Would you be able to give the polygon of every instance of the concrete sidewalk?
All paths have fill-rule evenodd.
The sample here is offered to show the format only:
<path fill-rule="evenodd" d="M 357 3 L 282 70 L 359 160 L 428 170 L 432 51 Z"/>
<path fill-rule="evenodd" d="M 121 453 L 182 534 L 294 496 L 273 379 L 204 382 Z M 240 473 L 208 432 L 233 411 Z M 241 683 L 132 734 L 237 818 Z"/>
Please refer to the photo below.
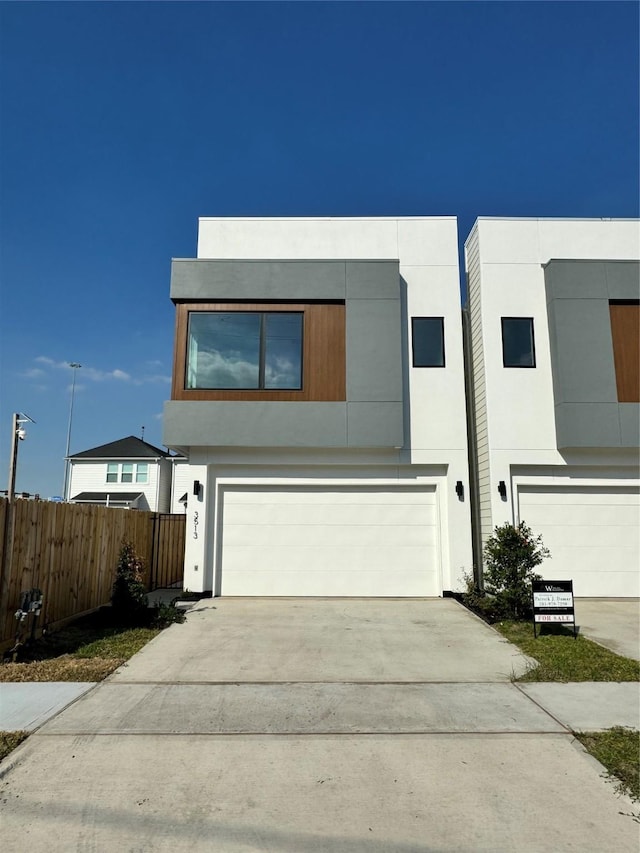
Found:
<path fill-rule="evenodd" d="M 63 853 L 88 850 L 195 851 L 310 853 L 316 851 L 425 853 L 436 851 L 587 851 L 638 851 L 638 826 L 628 814 L 639 810 L 602 777 L 602 769 L 571 736 L 566 701 L 578 708 L 591 702 L 590 697 L 545 695 L 544 688 L 570 688 L 583 685 L 514 685 L 507 673 L 527 663 L 508 643 L 453 601 L 278 601 L 225 599 L 198 603 L 184 624 L 169 627 L 115 674 L 42 727 L 3 762 L 0 777 L 3 806 L 3 850 Z M 624 689 L 610 698 L 619 708 L 629 700 Z"/>

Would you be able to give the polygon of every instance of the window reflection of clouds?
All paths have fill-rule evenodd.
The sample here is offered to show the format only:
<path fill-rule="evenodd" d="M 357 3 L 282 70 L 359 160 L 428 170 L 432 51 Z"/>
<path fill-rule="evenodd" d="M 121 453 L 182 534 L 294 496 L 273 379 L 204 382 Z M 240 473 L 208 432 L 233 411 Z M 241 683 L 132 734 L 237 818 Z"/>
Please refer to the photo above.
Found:
<path fill-rule="evenodd" d="M 256 313 L 221 313 L 193 313 L 190 318 L 189 341 L 188 387 L 194 388 L 229 389 L 256 389 L 260 387 L 260 337 L 261 315 Z M 302 314 L 265 314 L 265 344 L 264 389 L 301 388 Z"/>

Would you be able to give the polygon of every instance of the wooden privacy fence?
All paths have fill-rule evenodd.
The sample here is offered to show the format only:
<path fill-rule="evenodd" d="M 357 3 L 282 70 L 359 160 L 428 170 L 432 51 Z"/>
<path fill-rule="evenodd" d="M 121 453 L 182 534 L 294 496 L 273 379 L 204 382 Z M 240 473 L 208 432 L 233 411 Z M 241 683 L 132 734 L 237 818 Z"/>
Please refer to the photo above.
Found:
<path fill-rule="evenodd" d="M 122 540 L 129 540 L 145 564 L 145 581 L 148 589 L 174 585 L 182 580 L 185 526 L 185 517 L 96 506 L 23 500 L 17 500 L 10 504 L 6 499 L 0 499 L 0 644 L 5 646 L 15 633 L 15 612 L 19 605 L 21 592 L 37 587 L 43 594 L 43 607 L 39 620 L 39 626 L 51 625 L 97 608 L 109 602 Z"/>

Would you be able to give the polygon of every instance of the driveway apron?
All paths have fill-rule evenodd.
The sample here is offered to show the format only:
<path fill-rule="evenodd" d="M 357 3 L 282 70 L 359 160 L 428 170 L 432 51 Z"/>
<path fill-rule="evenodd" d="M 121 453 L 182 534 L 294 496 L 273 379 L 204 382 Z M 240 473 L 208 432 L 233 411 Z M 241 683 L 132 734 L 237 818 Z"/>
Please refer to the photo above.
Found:
<path fill-rule="evenodd" d="M 201 602 L 189 612 L 186 624 L 169 627 L 115 674 L 38 730 L 1 765 L 0 781 L 3 851 L 274 851 L 399 851 L 565 851 L 637 851 L 638 827 L 630 816 L 634 805 L 619 795 L 561 721 L 511 681 L 529 662 L 499 635 L 452 600 L 274 599 L 216 599 Z"/>

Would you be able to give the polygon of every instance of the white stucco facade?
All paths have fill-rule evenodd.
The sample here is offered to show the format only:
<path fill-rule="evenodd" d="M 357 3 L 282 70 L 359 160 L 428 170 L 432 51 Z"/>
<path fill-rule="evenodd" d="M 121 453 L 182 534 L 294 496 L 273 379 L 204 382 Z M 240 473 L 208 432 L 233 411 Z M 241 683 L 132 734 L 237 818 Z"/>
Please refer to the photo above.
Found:
<path fill-rule="evenodd" d="M 636 261 L 640 258 L 640 226 L 637 221 L 479 218 L 466 242 L 465 253 L 468 282 L 468 326 L 472 356 L 479 527 L 484 542 L 496 524 L 523 520 L 543 536 L 553 555 L 542 568 L 543 577 L 573 577 L 576 596 L 639 596 L 638 518 L 638 446 L 559 446 L 556 421 L 553 364 L 548 311 L 549 296 L 545 286 L 545 266 L 554 260 L 607 262 Z M 503 367 L 501 317 L 532 318 L 535 337 L 535 367 L 529 370 Z M 580 298 L 580 281 L 575 281 L 573 297 Z M 506 496 L 499 495 L 499 483 L 505 483 Z"/>
<path fill-rule="evenodd" d="M 188 496 L 184 587 L 194 591 L 228 595 L 316 595 L 429 596 L 460 588 L 461 573 L 472 568 L 466 414 L 456 219 L 452 217 L 425 218 L 283 219 L 230 219 L 204 218 L 199 221 L 198 259 L 235 260 L 395 260 L 399 262 L 402 323 L 404 446 L 382 448 L 328 447 L 232 447 L 216 444 L 215 422 L 211 424 L 211 444 L 175 446 L 189 458 L 187 477 L 181 472 Z M 413 368 L 411 352 L 411 317 L 440 317 L 444 323 L 445 367 Z"/>

